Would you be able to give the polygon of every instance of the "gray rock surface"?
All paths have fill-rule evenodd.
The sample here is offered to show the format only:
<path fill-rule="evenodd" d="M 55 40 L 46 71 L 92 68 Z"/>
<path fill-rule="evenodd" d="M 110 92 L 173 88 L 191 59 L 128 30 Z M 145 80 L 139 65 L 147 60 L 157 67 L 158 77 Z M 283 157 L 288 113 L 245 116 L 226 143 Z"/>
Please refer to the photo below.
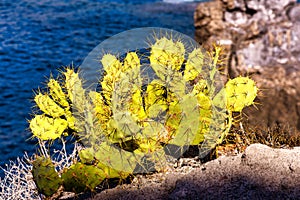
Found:
<path fill-rule="evenodd" d="M 230 62 L 238 62 L 229 64 L 237 65 L 241 68 L 252 68 L 270 65 L 295 64 L 299 64 L 300 60 L 299 50 L 300 40 L 300 20 L 299 22 L 300 5 L 297 5 L 296 0 L 217 0 L 209 2 L 200 3 L 197 8 L 194 15 L 196 32 L 195 33 L 196 40 L 205 45 L 214 42 L 219 42 L 225 44 L 230 50 L 233 55 Z"/>
<path fill-rule="evenodd" d="M 128 185 L 122 185 L 115 188 L 106 190 L 96 195 L 90 199 L 122 199 L 126 200 L 133 199 L 300 199 L 300 146 L 293 149 L 273 149 L 261 144 L 253 144 L 248 147 L 244 153 L 236 156 L 224 156 L 195 168 L 186 173 L 178 172 L 155 174 L 149 177 L 145 177 Z"/>
<path fill-rule="evenodd" d="M 257 102 L 261 103 L 258 110 L 253 109 L 245 113 L 249 116 L 248 121 L 253 125 L 260 127 L 263 126 L 270 126 L 274 124 L 287 124 L 292 128 L 300 130 L 300 112 L 299 108 L 300 96 L 300 84 L 299 80 L 300 74 L 300 5 L 296 3 L 296 0 L 215 0 L 210 2 L 200 3 L 197 8 L 194 15 L 195 23 L 195 39 L 205 46 L 204 47 L 208 46 L 212 43 L 216 42 L 224 45 L 226 49 L 227 66 L 225 71 L 231 78 L 240 75 L 250 75 L 256 80 L 261 91 Z"/>

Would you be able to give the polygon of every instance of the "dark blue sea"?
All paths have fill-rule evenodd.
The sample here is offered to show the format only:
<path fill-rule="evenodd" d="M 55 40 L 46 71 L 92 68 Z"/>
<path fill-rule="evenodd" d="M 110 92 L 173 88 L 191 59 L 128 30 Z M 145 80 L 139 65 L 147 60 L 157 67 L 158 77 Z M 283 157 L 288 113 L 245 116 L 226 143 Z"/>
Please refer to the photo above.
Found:
<path fill-rule="evenodd" d="M 171 3 L 157 0 L 102 0 L 21 0 L 17 1 L 7 0 L 0 0 L 0 7 L 0 166 L 23 155 L 25 151 L 32 155 L 36 148 L 36 140 L 30 139 L 31 135 L 28 129 L 28 121 L 31 117 L 34 93 L 39 87 L 43 87 L 50 74 L 57 74 L 56 70 L 69 65 L 79 66 L 87 55 L 93 48 L 104 40 L 120 32 L 139 27 L 160 27 L 173 29 L 192 37 L 194 36 L 193 11 L 198 3 L 175 0 Z"/>

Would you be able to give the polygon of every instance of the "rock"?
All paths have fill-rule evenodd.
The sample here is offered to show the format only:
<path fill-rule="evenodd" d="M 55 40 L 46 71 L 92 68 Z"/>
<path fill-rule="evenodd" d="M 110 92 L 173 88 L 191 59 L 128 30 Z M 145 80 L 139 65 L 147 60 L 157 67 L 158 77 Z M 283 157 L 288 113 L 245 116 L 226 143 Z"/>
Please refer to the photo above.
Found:
<path fill-rule="evenodd" d="M 256 105 L 257 109 L 252 107 L 247 108 L 244 110 L 247 116 L 248 117 L 244 117 L 244 122 L 248 122 L 249 124 L 253 125 L 257 128 L 266 130 L 266 127 L 270 127 L 276 124 L 281 125 L 282 123 L 285 127 L 289 127 L 289 131 L 292 133 L 300 129 L 300 71 L 295 69 L 291 67 L 288 69 L 284 66 L 271 66 L 264 68 L 258 73 L 250 75 L 252 78 L 257 81 L 258 87 L 262 90 L 259 95 L 255 101 L 259 104 Z"/>
<path fill-rule="evenodd" d="M 235 77 L 239 75 L 250 75 L 257 81 L 261 91 L 258 101 L 262 104 L 258 110 L 250 109 L 245 113 L 251 118 L 247 120 L 251 124 L 259 126 L 270 126 L 277 123 L 283 123 L 300 130 L 300 114 L 299 110 L 300 94 L 300 84 L 299 80 L 300 70 L 300 5 L 293 0 L 216 0 L 209 2 L 199 3 L 194 15 L 195 25 L 195 38 L 205 47 L 210 46 L 210 44 L 216 42 L 224 45 L 227 51 L 226 57 L 228 61 L 225 72 L 231 77 Z"/>
<path fill-rule="evenodd" d="M 156 179 L 160 181 L 153 182 L 145 176 L 143 184 L 138 184 L 125 185 L 104 191 L 95 195 L 92 199 L 146 199 L 238 199 L 300 199 L 300 146 L 293 149 L 273 149 L 261 144 L 253 144 L 248 147 L 244 153 L 236 156 L 223 156 L 217 159 L 204 164 L 199 167 L 194 169 L 188 173 L 184 174 L 177 172 L 166 174 L 164 179 Z M 157 174 L 152 175 L 157 177 Z"/>
<path fill-rule="evenodd" d="M 288 16 L 291 22 L 300 22 L 300 6 L 296 6 L 291 8 L 290 9 L 288 12 Z"/>

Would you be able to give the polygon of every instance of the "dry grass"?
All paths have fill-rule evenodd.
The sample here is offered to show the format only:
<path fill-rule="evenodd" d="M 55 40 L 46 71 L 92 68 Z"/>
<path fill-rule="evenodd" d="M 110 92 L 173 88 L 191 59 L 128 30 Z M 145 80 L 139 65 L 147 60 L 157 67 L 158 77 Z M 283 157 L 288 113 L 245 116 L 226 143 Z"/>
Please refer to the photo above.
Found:
<path fill-rule="evenodd" d="M 255 127 L 244 124 L 240 123 L 233 126 L 231 130 L 221 145 L 216 148 L 216 157 L 223 155 L 236 155 L 237 153 L 241 153 L 250 145 L 256 143 L 264 144 L 273 148 L 292 148 L 300 145 L 300 133 L 297 129 L 289 127 L 288 125 L 280 125 L 278 124 L 271 127 L 265 128 Z"/>
<path fill-rule="evenodd" d="M 283 125 L 277 124 L 267 128 L 253 127 L 251 127 L 246 124 L 243 129 L 235 130 L 241 137 L 242 139 L 248 141 L 249 144 L 258 143 L 264 144 L 273 148 L 291 148 L 296 146 L 300 146 L 300 133 L 296 128 L 292 128 L 287 125 Z"/>
<path fill-rule="evenodd" d="M 6 165 L 6 169 L 2 168 L 4 172 L 4 178 L 0 180 L 0 200 L 29 200 L 38 200 L 43 199 L 43 195 L 39 194 L 37 187 L 33 179 L 32 170 L 33 166 L 31 164 L 33 160 L 35 155 L 31 159 L 26 153 L 23 158 L 19 158 L 15 161 L 10 161 L 10 163 Z M 71 154 L 67 154 L 65 142 L 66 141 L 62 140 L 62 148 L 58 150 L 54 149 L 51 155 L 52 160 L 58 172 L 62 171 L 62 169 L 70 167 L 73 163 L 77 161 L 78 157 L 78 152 L 80 148 L 77 143 L 74 144 L 74 148 Z M 51 157 L 47 147 L 47 143 L 39 140 L 39 146 L 40 154 L 46 157 Z M 57 197 L 61 194 L 56 194 Z"/>
<path fill-rule="evenodd" d="M 30 158 L 25 154 L 26 155 L 22 158 L 18 158 L 16 162 L 11 161 L 10 163 L 6 165 L 6 169 L 1 168 L 3 169 L 5 175 L 3 179 L 0 179 L 0 199 L 7 200 L 7 199 L 16 200 L 29 200 L 27 199 L 39 200 L 41 199 L 36 188 L 36 186 L 31 172 L 32 168 L 32 165 L 30 165 Z"/>

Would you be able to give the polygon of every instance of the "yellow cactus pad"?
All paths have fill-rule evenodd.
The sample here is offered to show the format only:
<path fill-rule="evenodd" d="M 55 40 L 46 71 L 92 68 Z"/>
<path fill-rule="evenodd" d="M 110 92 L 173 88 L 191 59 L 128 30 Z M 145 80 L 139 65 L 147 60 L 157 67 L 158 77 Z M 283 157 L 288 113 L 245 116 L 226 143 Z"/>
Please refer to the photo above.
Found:
<path fill-rule="evenodd" d="M 143 101 L 141 91 L 137 89 L 133 94 L 132 97 L 132 102 L 130 106 L 130 110 L 133 115 L 133 116 L 137 117 L 138 120 L 143 120 L 147 118 L 146 112 L 145 111 L 143 107 Z"/>
<path fill-rule="evenodd" d="M 78 127 L 75 126 L 75 122 L 76 120 L 74 116 L 73 116 L 71 111 L 67 110 L 65 112 L 65 117 L 68 123 L 68 127 L 76 131 L 79 131 Z"/>
<path fill-rule="evenodd" d="M 82 84 L 82 80 L 79 78 L 79 74 L 77 73 L 72 69 L 67 68 L 66 70 L 67 71 L 63 73 L 65 76 L 65 86 L 67 90 L 68 96 L 72 103 L 73 103 L 73 107 L 76 103 L 76 109 L 83 107 L 84 101 L 83 103 L 84 99 L 81 97 L 84 97 L 85 93 L 85 89 L 84 91 Z"/>
<path fill-rule="evenodd" d="M 194 80 L 201 72 L 204 61 L 204 55 L 201 49 L 197 48 L 198 49 L 195 49 L 189 54 L 187 62 L 186 62 L 184 74 L 184 79 L 187 81 Z"/>
<path fill-rule="evenodd" d="M 192 145 L 196 145 L 201 143 L 204 139 L 204 135 L 208 133 L 210 129 L 210 127 L 212 120 L 212 111 L 211 109 L 212 103 L 208 96 L 201 92 L 197 95 L 197 98 L 198 104 L 200 111 L 199 119 L 200 125 L 198 131 L 192 143 Z"/>
<path fill-rule="evenodd" d="M 139 59 L 137 54 L 135 52 L 131 52 L 127 54 L 124 60 L 124 64 L 123 71 L 127 71 L 129 69 L 139 68 L 140 66 L 140 59 Z"/>
<path fill-rule="evenodd" d="M 168 107 L 166 98 L 163 97 L 166 96 L 166 92 L 163 87 L 163 84 L 158 80 L 153 80 L 147 87 L 145 99 L 145 105 L 146 111 L 149 117 L 154 117 L 158 115 L 160 113 L 166 110 Z"/>
<path fill-rule="evenodd" d="M 67 100 L 66 96 L 63 92 L 61 87 L 57 80 L 53 79 L 50 79 L 47 85 L 48 86 L 50 90 L 50 94 L 54 101 L 58 103 L 62 106 L 65 107 L 69 107 L 69 104 Z"/>
<path fill-rule="evenodd" d="M 67 128 L 68 124 L 68 122 L 66 120 L 58 118 L 51 118 L 44 115 L 36 115 L 30 122 L 30 128 L 34 136 L 35 136 L 43 140 L 54 140 L 60 137 Z"/>
<path fill-rule="evenodd" d="M 51 99 L 48 94 L 42 94 L 40 93 L 35 96 L 34 100 L 40 109 L 42 111 L 46 114 L 55 118 L 58 117 L 62 116 L 64 113 L 64 109 L 62 108 Z"/>
<path fill-rule="evenodd" d="M 102 92 L 105 98 L 107 103 L 110 105 L 111 104 L 110 100 L 111 101 L 112 92 L 114 91 L 114 85 L 119 79 L 122 68 L 122 64 L 116 57 L 116 56 L 109 54 L 105 54 L 101 60 L 101 62 L 106 73 L 106 74 L 103 78 L 102 82 L 101 83 L 102 88 Z"/>
<path fill-rule="evenodd" d="M 110 120 L 112 112 L 110 107 L 104 104 L 104 101 L 102 95 L 99 93 L 94 91 L 90 91 L 89 94 L 90 97 L 94 106 L 94 110 L 97 117 L 103 129 L 105 129 L 107 128 L 106 125 L 109 120 Z"/>
<path fill-rule="evenodd" d="M 237 112 L 241 112 L 244 107 L 254 104 L 254 99 L 255 99 L 257 95 L 258 89 L 254 81 L 248 77 L 238 77 L 233 79 L 232 79 L 227 82 L 225 87 L 227 103 L 227 106 L 230 111 Z"/>
<path fill-rule="evenodd" d="M 183 43 L 179 41 L 175 42 L 174 42 L 170 39 L 168 39 L 165 37 L 162 38 L 157 40 L 154 45 L 151 46 L 150 64 L 154 65 L 158 65 L 169 66 L 173 69 L 179 70 L 184 60 L 184 56 L 185 50 Z"/>
<path fill-rule="evenodd" d="M 107 72 L 111 72 L 115 75 L 116 75 L 115 73 L 120 70 L 121 70 L 122 66 L 121 62 L 116 58 L 116 56 L 109 54 L 107 54 L 102 57 L 101 62 L 105 71 Z"/>

